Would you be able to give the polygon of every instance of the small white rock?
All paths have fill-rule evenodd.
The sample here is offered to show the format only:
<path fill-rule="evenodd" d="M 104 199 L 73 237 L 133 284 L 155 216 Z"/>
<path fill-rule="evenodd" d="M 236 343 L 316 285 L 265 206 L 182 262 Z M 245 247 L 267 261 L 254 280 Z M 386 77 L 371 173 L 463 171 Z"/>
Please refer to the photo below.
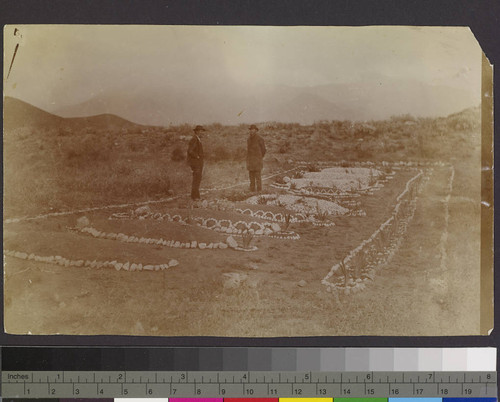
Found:
<path fill-rule="evenodd" d="M 234 248 L 238 247 L 238 243 L 236 241 L 233 236 L 229 236 L 226 240 L 227 245 L 232 248 Z"/>
<path fill-rule="evenodd" d="M 206 243 L 199 243 L 198 246 L 200 249 L 204 249 L 207 248 L 207 247 Z"/>
<path fill-rule="evenodd" d="M 279 224 L 277 223 L 272 223 L 271 228 L 274 232 L 280 232 L 281 230 L 281 228 Z"/>
<path fill-rule="evenodd" d="M 86 227 L 90 225 L 90 221 L 89 220 L 86 216 L 83 216 L 79 218 L 78 217 L 76 227 L 78 228 L 82 228 Z"/>
<path fill-rule="evenodd" d="M 168 264 L 169 267 L 174 267 L 180 264 L 179 263 L 177 260 L 173 259 L 171 259 Z"/>

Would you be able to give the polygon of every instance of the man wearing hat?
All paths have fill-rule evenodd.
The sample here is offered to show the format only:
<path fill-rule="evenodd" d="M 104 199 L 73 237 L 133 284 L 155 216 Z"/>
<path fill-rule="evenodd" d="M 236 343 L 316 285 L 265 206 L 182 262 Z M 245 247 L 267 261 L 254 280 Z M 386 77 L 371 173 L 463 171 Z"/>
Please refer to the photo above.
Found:
<path fill-rule="evenodd" d="M 201 182 L 204 160 L 203 147 L 200 138 L 202 132 L 206 131 L 203 126 L 197 125 L 194 129 L 194 134 L 190 141 L 188 146 L 187 157 L 187 161 L 193 173 L 192 184 L 191 197 L 194 201 L 200 199 L 199 187 Z"/>
<path fill-rule="evenodd" d="M 263 138 L 257 133 L 258 129 L 256 125 L 251 125 L 249 128 L 250 133 L 247 140 L 247 170 L 249 171 L 250 187 L 250 191 L 262 191 L 261 174 L 263 166 L 263 158 L 266 152 L 265 144 Z"/>

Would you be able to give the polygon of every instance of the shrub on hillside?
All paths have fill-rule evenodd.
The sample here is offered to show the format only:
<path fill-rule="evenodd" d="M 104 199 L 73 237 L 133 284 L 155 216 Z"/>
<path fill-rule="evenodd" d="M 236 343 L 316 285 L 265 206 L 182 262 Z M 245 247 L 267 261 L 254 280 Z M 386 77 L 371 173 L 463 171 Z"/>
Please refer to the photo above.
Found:
<path fill-rule="evenodd" d="M 310 172 L 320 172 L 321 170 L 317 165 L 313 163 L 309 163 L 306 168 L 307 171 Z"/>
<path fill-rule="evenodd" d="M 81 141 L 73 140 L 64 142 L 62 147 L 60 143 L 60 151 L 67 165 L 72 166 L 80 166 L 86 164 L 92 164 L 98 162 L 105 162 L 109 160 L 110 156 L 110 152 L 103 139 L 92 135 L 87 135 L 80 140 Z"/>
<path fill-rule="evenodd" d="M 289 152 L 291 148 L 291 145 L 289 140 L 285 140 L 280 146 L 280 147 L 278 151 L 280 154 L 284 154 Z"/>
<path fill-rule="evenodd" d="M 177 148 L 174 148 L 171 154 L 171 160 L 175 162 L 182 161 L 185 159 L 185 153 L 183 149 L 179 146 L 175 147 Z"/>

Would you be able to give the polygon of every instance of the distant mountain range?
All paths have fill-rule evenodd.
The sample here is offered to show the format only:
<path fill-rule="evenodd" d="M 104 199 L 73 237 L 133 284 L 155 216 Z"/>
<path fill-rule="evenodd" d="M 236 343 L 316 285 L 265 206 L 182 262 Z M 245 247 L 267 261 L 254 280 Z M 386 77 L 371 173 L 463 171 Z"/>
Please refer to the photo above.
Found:
<path fill-rule="evenodd" d="M 105 91 L 85 102 L 64 107 L 51 112 L 64 117 L 89 116 L 106 113 L 121 116 L 131 121 L 146 125 L 193 124 L 205 124 L 217 122 L 223 124 L 253 123 L 271 121 L 310 124 L 320 120 L 382 120 L 394 115 L 407 114 L 430 117 L 445 116 L 479 104 L 479 89 L 477 94 L 458 88 L 425 84 L 417 81 L 400 80 L 384 77 L 371 79 L 349 84 L 334 84 L 303 88 L 280 85 L 261 87 L 235 87 L 230 90 L 215 86 L 205 88 L 191 87 L 180 88 L 168 87 L 115 89 Z"/>
<path fill-rule="evenodd" d="M 65 118 L 49 113 L 30 104 L 15 98 L 9 97 L 5 97 L 3 106 L 4 114 L 4 118 L 3 122 L 5 131 L 21 127 L 42 128 L 60 128 L 65 127 L 75 129 L 90 127 L 101 128 L 127 128 L 138 127 L 139 125 L 131 122 L 115 115 L 107 114 L 102 114 L 93 116 L 83 117 Z"/>
<path fill-rule="evenodd" d="M 349 120 L 360 121 L 385 119 L 391 116 L 410 113 L 414 116 L 444 117 L 474 106 L 473 95 L 462 90 L 446 87 L 428 86 L 415 82 L 403 81 L 397 88 L 379 84 L 375 81 L 363 84 L 326 85 L 302 89 L 284 86 L 254 88 L 250 91 L 238 90 L 233 94 L 210 91 L 200 93 L 194 89 L 188 90 L 171 89 L 109 91 L 77 105 L 68 106 L 55 113 L 50 113 L 18 99 L 10 97 L 4 97 L 4 129 L 23 127 L 69 127 L 75 129 L 87 127 L 106 128 L 128 128 L 188 123 L 193 124 L 206 124 L 215 122 L 232 125 L 243 123 L 276 121 L 309 124 L 322 120 Z"/>

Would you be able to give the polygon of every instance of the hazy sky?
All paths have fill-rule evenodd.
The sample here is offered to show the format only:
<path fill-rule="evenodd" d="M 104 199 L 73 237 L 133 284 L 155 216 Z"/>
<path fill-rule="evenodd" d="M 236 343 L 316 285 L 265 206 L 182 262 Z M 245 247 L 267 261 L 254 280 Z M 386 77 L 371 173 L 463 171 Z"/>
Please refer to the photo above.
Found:
<path fill-rule="evenodd" d="M 366 80 L 383 80 L 385 76 L 474 90 L 480 103 L 481 50 L 469 28 L 451 27 L 442 28 L 378 27 L 279 27 L 177 26 L 9 25 L 4 29 L 4 90 L 6 95 L 14 96 L 50 111 L 87 100 L 102 91 L 119 88 L 198 88 L 205 91 L 214 87 L 227 91 L 264 85 L 310 86 Z M 20 44 L 9 79 L 5 81 L 16 43 Z M 13 35 L 15 27 L 23 37 Z"/>

